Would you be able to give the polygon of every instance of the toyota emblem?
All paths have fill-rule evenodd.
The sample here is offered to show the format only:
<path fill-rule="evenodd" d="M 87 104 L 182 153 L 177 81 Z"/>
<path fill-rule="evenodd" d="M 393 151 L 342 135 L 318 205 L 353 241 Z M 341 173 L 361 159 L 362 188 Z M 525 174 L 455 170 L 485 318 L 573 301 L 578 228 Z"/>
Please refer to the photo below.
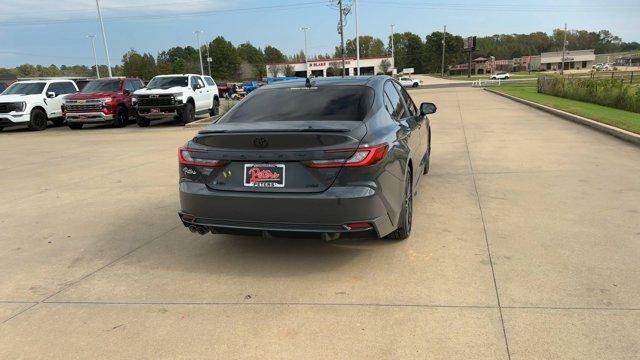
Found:
<path fill-rule="evenodd" d="M 268 142 L 266 138 L 262 137 L 256 137 L 258 138 L 254 138 L 253 143 L 255 147 L 260 148 L 265 148 L 268 146 Z"/>

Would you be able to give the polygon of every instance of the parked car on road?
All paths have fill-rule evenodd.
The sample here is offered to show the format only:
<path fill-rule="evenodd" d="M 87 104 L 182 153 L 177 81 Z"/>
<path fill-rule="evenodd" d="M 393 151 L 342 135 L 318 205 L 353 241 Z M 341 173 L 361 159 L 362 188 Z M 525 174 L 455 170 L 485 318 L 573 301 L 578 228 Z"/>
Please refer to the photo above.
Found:
<path fill-rule="evenodd" d="M 184 225 L 194 232 L 204 233 L 245 232 L 267 236 L 293 232 L 321 234 L 327 240 L 337 239 L 343 233 L 370 232 L 380 237 L 404 239 L 409 236 L 412 226 L 413 198 L 422 177 L 429 170 L 431 130 L 427 115 L 436 112 L 435 104 L 425 102 L 418 108 L 400 83 L 388 76 L 317 79 L 280 82 L 255 90 L 223 116 L 217 123 L 202 130 L 179 151 L 179 187 L 181 207 L 179 215 Z"/>
<path fill-rule="evenodd" d="M 78 89 L 75 83 L 70 80 L 31 80 L 29 81 L 19 81 L 14 83 L 0 95 L 0 131 L 4 128 L 19 125 L 26 125 L 31 130 L 42 130 L 46 129 L 48 121 L 52 121 L 56 125 L 61 125 L 65 122 L 62 109 L 63 101 L 63 97 L 68 94 L 76 93 Z"/>
<path fill-rule="evenodd" d="M 416 80 L 409 77 L 400 77 L 399 80 L 400 84 L 405 87 L 413 87 L 415 88 L 421 85 L 422 81 L 420 80 Z"/>
<path fill-rule="evenodd" d="M 490 76 L 490 79 L 495 80 L 507 80 L 510 78 L 510 74 L 507 72 L 498 72 Z"/>
<path fill-rule="evenodd" d="M 141 127 L 149 127 L 150 121 L 164 119 L 168 117 L 177 117 L 185 124 L 192 122 L 197 114 L 208 114 L 213 116 L 218 114 L 220 105 L 218 89 L 212 77 L 192 74 L 177 74 L 175 75 L 162 75 L 154 77 L 146 87 L 135 92 L 133 100 L 137 111 L 136 123 Z"/>
<path fill-rule="evenodd" d="M 141 89 L 143 86 L 142 80 L 135 78 L 106 78 L 98 80 L 94 80 L 85 85 L 81 91 L 75 94 L 66 97 L 64 103 L 64 112 L 68 126 L 72 129 L 81 129 L 84 124 L 89 124 L 102 123 L 111 124 L 115 127 L 123 127 L 127 125 L 131 116 L 135 116 L 135 110 L 132 105 L 132 96 L 135 91 Z"/>
<path fill-rule="evenodd" d="M 248 94 L 260 87 L 260 83 L 257 81 L 249 81 L 242 84 L 242 87 L 245 93 Z"/>

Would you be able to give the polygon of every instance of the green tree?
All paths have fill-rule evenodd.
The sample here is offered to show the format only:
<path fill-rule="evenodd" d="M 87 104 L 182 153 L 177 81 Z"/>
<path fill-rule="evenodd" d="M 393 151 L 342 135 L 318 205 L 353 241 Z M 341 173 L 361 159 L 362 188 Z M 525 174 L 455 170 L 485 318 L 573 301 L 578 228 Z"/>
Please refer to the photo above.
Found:
<path fill-rule="evenodd" d="M 395 57 L 395 67 L 400 71 L 404 68 L 414 68 L 417 73 L 423 73 L 426 71 L 425 60 L 424 58 L 425 54 L 424 44 L 419 35 L 409 32 L 394 34 Z M 389 37 L 389 42 L 388 49 L 391 53 L 391 37 Z"/>
<path fill-rule="evenodd" d="M 240 67 L 241 59 L 232 43 L 226 40 L 221 35 L 208 44 L 210 48 L 210 55 L 212 58 L 212 75 L 217 79 L 232 79 L 236 77 Z"/>
<path fill-rule="evenodd" d="M 434 32 L 426 37 L 425 42 L 423 63 L 424 63 L 426 73 L 440 73 L 442 65 L 442 48 L 443 32 Z M 446 39 L 445 56 L 445 72 L 447 71 L 449 66 L 465 62 L 465 53 L 463 49 L 463 38 L 460 36 L 454 35 L 447 33 Z"/>
<path fill-rule="evenodd" d="M 122 73 L 124 76 L 137 77 L 144 79 L 150 79 L 156 75 L 156 63 L 154 57 L 149 53 L 141 54 L 132 49 L 122 57 Z"/>
<path fill-rule="evenodd" d="M 372 37 L 373 36 L 364 35 L 366 36 L 360 36 L 360 54 L 361 58 L 374 57 L 381 57 L 389 54 L 385 48 L 384 43 L 381 39 Z M 345 52 L 347 57 L 356 57 L 356 39 L 354 38 L 352 39 L 348 39 L 345 44 Z M 336 46 L 335 51 L 335 57 L 340 57 L 341 55 L 339 46 Z"/>
<path fill-rule="evenodd" d="M 254 76 L 260 78 L 266 76 L 265 61 L 265 56 L 261 49 L 255 47 L 247 41 L 246 43 L 240 44 L 237 49 L 240 58 L 250 64 L 253 68 Z"/>
<path fill-rule="evenodd" d="M 272 46 L 269 45 L 264 48 L 265 63 L 266 62 L 267 64 L 282 63 L 286 62 L 286 58 L 284 54 L 278 49 Z"/>

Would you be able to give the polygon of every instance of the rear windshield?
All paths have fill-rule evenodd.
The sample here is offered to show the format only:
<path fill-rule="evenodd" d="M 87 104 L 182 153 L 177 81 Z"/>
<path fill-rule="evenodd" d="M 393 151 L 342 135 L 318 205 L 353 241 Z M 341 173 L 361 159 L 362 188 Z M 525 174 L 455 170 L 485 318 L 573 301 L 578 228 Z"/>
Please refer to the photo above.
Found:
<path fill-rule="evenodd" d="M 156 77 L 151 80 L 147 86 L 147 89 L 168 89 L 174 87 L 188 87 L 188 76 L 177 76 L 175 77 Z"/>
<path fill-rule="evenodd" d="M 101 80 L 99 81 L 94 81 L 90 82 L 86 85 L 84 87 L 81 92 L 85 93 L 104 92 L 116 92 L 120 90 L 120 80 Z"/>
<path fill-rule="evenodd" d="M 348 86 L 308 87 L 303 86 L 292 88 L 263 88 L 255 91 L 255 95 L 248 98 L 232 109 L 220 122 L 296 121 L 310 120 L 317 121 L 362 121 L 373 104 L 374 92 L 369 86 Z"/>
<path fill-rule="evenodd" d="M 45 82 L 38 82 L 34 83 L 15 83 L 8 88 L 2 95 L 30 95 L 39 94 L 43 91 L 46 84 Z"/>

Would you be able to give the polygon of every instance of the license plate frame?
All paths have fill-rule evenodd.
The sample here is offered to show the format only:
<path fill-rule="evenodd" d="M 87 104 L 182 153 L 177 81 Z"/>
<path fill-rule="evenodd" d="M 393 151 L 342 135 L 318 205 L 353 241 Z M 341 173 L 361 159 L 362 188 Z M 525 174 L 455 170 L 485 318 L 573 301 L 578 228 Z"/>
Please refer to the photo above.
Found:
<path fill-rule="evenodd" d="M 286 167 L 284 164 L 270 163 L 248 163 L 244 165 L 243 185 L 246 187 L 257 188 L 284 188 L 285 186 Z"/>

